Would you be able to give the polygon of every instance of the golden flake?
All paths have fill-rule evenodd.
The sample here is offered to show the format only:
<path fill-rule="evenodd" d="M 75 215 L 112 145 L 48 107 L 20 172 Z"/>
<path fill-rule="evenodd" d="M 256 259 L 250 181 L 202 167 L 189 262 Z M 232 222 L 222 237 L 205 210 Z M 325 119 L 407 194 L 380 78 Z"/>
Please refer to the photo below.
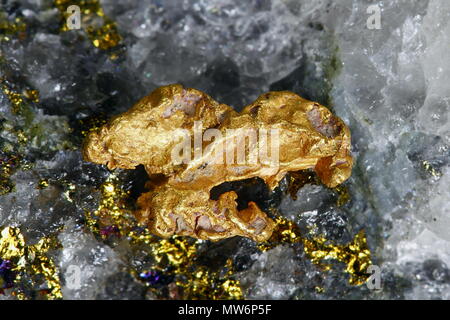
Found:
<path fill-rule="evenodd" d="M 11 89 L 5 85 L 3 85 L 3 89 L 2 87 L 4 93 L 8 98 L 11 103 L 12 107 L 12 109 L 11 109 L 13 113 L 18 114 L 21 112 L 22 106 L 24 102 L 23 96 L 19 93 Z"/>
<path fill-rule="evenodd" d="M 5 260 L 10 260 L 15 257 L 22 257 L 24 254 L 25 242 L 23 237 L 19 230 L 16 228 L 5 227 L 1 232 L 0 245 L 0 257 Z"/>
<path fill-rule="evenodd" d="M 344 205 L 350 201 L 350 194 L 347 186 L 343 185 L 340 185 L 332 189 L 337 193 L 338 196 L 337 201 L 336 203 L 339 207 Z"/>
<path fill-rule="evenodd" d="M 39 91 L 37 90 L 27 89 L 29 90 L 25 90 L 24 95 L 26 98 L 33 102 L 38 103 L 39 101 Z"/>
<path fill-rule="evenodd" d="M 346 264 L 345 272 L 349 273 L 351 275 L 349 283 L 353 285 L 360 285 L 364 284 L 369 276 L 366 272 L 367 268 L 371 265 L 371 254 L 368 248 L 364 230 L 362 230 L 354 237 L 353 241 L 345 245 L 337 245 L 330 242 L 326 239 L 322 237 L 317 237 L 312 240 L 307 239 L 303 239 L 304 250 L 313 263 L 323 266 L 325 270 L 330 269 L 330 265 L 323 264 L 323 261 L 332 259 Z"/>
<path fill-rule="evenodd" d="M 36 245 L 27 245 L 19 229 L 14 227 L 4 227 L 0 234 L 0 258 L 4 260 L 9 260 L 13 266 L 12 271 L 17 273 L 15 283 L 19 283 L 22 278 L 26 275 L 33 281 L 38 281 L 33 287 L 41 286 L 39 275 L 44 277 L 47 289 L 38 293 L 38 298 L 55 299 L 60 299 L 62 296 L 58 271 L 52 259 L 48 257 L 48 252 L 60 246 L 55 237 L 50 237 L 42 238 Z M 12 294 L 21 299 L 32 299 L 28 292 L 24 292 L 20 286 L 12 288 Z"/>
<path fill-rule="evenodd" d="M 106 123 L 106 116 L 103 114 L 99 114 L 99 115 L 88 117 L 84 119 L 79 120 L 80 132 L 80 133 L 82 137 L 86 137 L 90 132 L 98 131 L 100 127 Z"/>
<path fill-rule="evenodd" d="M 0 87 L 3 92 L 11 103 L 11 110 L 13 113 L 24 117 L 26 121 L 26 123 L 30 124 L 31 120 L 29 116 L 30 106 L 29 108 L 30 103 L 35 103 L 39 102 L 39 93 L 37 90 L 27 89 L 22 92 L 16 90 L 5 78 L 0 78 Z"/>
<path fill-rule="evenodd" d="M 49 181 L 46 179 L 41 179 L 38 183 L 38 184 L 37 188 L 40 189 L 44 189 L 48 187 L 49 185 Z"/>
<path fill-rule="evenodd" d="M 265 251 L 281 244 L 291 244 L 299 242 L 303 244 L 304 251 L 314 264 L 318 265 L 325 271 L 332 267 L 324 262 L 328 260 L 336 260 L 347 265 L 345 271 L 351 275 L 349 283 L 353 285 L 360 285 L 366 282 L 369 275 L 365 273 L 367 269 L 371 264 L 371 254 L 367 244 L 364 230 L 361 230 L 349 244 L 339 245 L 327 240 L 326 238 L 316 235 L 309 238 L 301 236 L 299 227 L 293 222 L 281 217 L 277 217 L 275 230 L 271 238 L 266 242 L 258 245 L 260 250 Z"/>
<path fill-rule="evenodd" d="M 175 236 L 168 239 L 161 240 L 155 244 L 152 248 L 155 257 L 158 263 L 162 261 L 163 257 L 167 259 L 170 265 L 177 267 L 183 266 L 189 263 L 196 253 L 197 249 L 196 243 L 191 244 L 184 239 L 180 237 Z"/>
<path fill-rule="evenodd" d="M 243 293 L 238 280 L 233 279 L 233 271 L 231 259 L 228 259 L 226 265 L 222 268 L 229 271 L 222 276 L 220 276 L 220 271 L 216 272 L 212 272 L 206 269 L 206 267 L 195 265 L 192 262 L 185 267 L 188 269 L 195 269 L 190 272 L 183 273 L 184 277 L 179 277 L 179 280 L 175 282 L 177 286 L 183 289 L 183 299 L 201 299 L 224 300 L 238 300 L 243 299 Z"/>
<path fill-rule="evenodd" d="M 18 140 L 19 143 L 22 144 L 26 144 L 28 140 L 28 139 L 23 130 L 17 130 L 16 133 Z"/>
<path fill-rule="evenodd" d="M 117 29 L 116 23 L 105 15 L 99 0 L 54 0 L 54 4 L 63 16 L 61 31 L 69 31 L 66 21 L 69 15 L 66 11 L 70 5 L 77 5 L 80 7 L 81 19 L 81 27 L 87 34 L 90 40 L 94 46 L 102 50 L 110 50 L 119 46 L 122 40 L 122 38 Z M 116 52 L 111 54 L 114 55 L 114 60 L 116 57 Z"/>
<path fill-rule="evenodd" d="M 14 36 L 18 35 L 22 39 L 25 35 L 26 29 L 26 25 L 23 21 L 23 19 L 18 17 L 19 18 L 14 19 L 14 21 L 9 21 L 7 18 L 7 14 L 4 12 L 0 11 L 0 42 L 3 41 L 8 41 L 12 40 L 10 36 Z"/>
<path fill-rule="evenodd" d="M 13 154 L 9 154 L 3 153 L 5 154 L 0 154 L 0 195 L 3 195 L 13 191 L 14 187 L 13 183 L 11 182 L 10 177 L 19 167 L 23 167 L 25 163 L 19 156 Z"/>
<path fill-rule="evenodd" d="M 442 173 L 441 173 L 433 167 L 429 161 L 424 160 L 423 162 L 422 160 L 422 165 L 425 170 L 426 171 L 433 176 L 433 177 L 438 178 L 442 176 Z"/>

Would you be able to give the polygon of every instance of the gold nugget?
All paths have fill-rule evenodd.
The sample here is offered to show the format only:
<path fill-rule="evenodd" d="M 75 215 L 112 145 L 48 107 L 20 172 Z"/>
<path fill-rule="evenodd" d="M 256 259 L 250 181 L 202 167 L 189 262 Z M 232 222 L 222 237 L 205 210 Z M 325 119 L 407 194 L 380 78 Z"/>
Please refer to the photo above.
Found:
<path fill-rule="evenodd" d="M 190 236 L 201 239 L 217 240 L 238 235 L 248 237 L 256 241 L 265 241 L 271 236 L 275 223 L 253 202 L 249 202 L 248 208 L 238 211 L 236 201 L 237 195 L 233 190 L 222 194 L 217 201 L 210 199 L 210 189 L 225 182 L 260 177 L 273 190 L 288 172 L 309 169 L 313 169 L 325 185 L 333 188 L 350 177 L 352 165 L 350 133 L 346 125 L 326 108 L 317 103 L 306 100 L 291 92 L 270 92 L 262 95 L 239 113 L 228 106 L 217 102 L 203 92 L 193 89 L 186 89 L 179 85 L 169 85 L 157 89 L 141 100 L 128 111 L 114 118 L 107 124 L 87 136 L 83 149 L 84 160 L 107 165 L 109 169 L 119 168 L 132 169 L 142 164 L 151 178 L 148 187 L 152 190 L 139 196 L 136 215 L 141 223 L 147 223 L 152 232 L 165 238 L 175 234 Z"/>

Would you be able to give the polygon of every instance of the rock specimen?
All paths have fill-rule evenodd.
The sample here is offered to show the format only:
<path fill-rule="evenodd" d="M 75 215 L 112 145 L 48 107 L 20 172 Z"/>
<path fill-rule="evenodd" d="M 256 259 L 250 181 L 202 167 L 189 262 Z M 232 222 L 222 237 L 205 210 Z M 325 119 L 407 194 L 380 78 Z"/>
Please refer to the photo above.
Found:
<path fill-rule="evenodd" d="M 291 92 L 270 92 L 262 95 L 239 113 L 228 106 L 217 102 L 207 95 L 195 89 L 186 89 L 179 85 L 169 85 L 157 89 L 141 100 L 128 111 L 116 117 L 97 131 L 87 137 L 83 150 L 84 160 L 107 165 L 110 169 L 119 168 L 132 169 L 142 164 L 152 180 L 147 184 L 151 190 L 139 197 L 137 214 L 140 222 L 147 223 L 151 231 L 159 236 L 166 237 L 176 234 L 214 240 L 240 235 L 258 241 L 268 240 L 275 224 L 254 202 L 249 202 L 247 208 L 239 211 L 236 202 L 237 194 L 233 191 L 223 193 L 218 200 L 210 200 L 210 189 L 225 182 L 261 177 L 272 190 L 289 171 L 313 169 L 325 185 L 333 187 L 345 181 L 351 175 L 352 159 L 350 152 L 350 132 L 343 122 L 324 107 L 317 103 L 306 100 Z"/>

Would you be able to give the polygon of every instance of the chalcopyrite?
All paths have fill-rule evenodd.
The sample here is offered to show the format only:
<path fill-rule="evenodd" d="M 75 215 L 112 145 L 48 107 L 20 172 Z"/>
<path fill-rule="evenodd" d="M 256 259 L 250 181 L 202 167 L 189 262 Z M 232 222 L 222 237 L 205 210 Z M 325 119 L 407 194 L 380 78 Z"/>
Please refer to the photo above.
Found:
<path fill-rule="evenodd" d="M 261 177 L 272 190 L 289 171 L 313 169 L 325 185 L 334 187 L 343 182 L 350 176 L 353 162 L 350 152 L 351 143 L 349 128 L 326 108 L 317 103 L 306 100 L 291 92 L 270 92 L 262 95 L 239 113 L 229 106 L 216 102 L 206 94 L 197 90 L 184 88 L 180 85 L 169 85 L 157 89 L 142 99 L 128 111 L 114 118 L 105 125 L 87 137 L 83 149 L 84 160 L 107 165 L 110 169 L 119 168 L 132 169 L 142 164 L 151 179 L 147 184 L 149 191 L 141 195 L 137 202 L 136 216 L 141 223 L 145 223 L 154 234 L 165 237 L 177 234 L 203 239 L 216 240 L 236 236 L 245 236 L 257 241 L 265 241 L 271 236 L 275 223 L 253 202 L 249 202 L 247 208 L 238 211 L 236 200 L 238 195 L 233 191 L 225 192 L 216 200 L 210 199 L 210 189 L 225 182 Z"/>

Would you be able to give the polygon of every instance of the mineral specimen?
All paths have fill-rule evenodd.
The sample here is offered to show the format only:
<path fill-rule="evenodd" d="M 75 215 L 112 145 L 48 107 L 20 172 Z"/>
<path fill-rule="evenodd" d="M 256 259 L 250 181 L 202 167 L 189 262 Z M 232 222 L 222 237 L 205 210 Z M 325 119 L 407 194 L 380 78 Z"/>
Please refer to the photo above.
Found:
<path fill-rule="evenodd" d="M 116 117 L 97 131 L 91 132 L 86 139 L 83 151 L 85 160 L 106 165 L 111 169 L 118 168 L 133 169 L 142 164 L 151 178 L 148 187 L 152 190 L 141 195 L 137 202 L 139 208 L 136 214 L 140 221 L 148 224 L 153 233 L 165 237 L 175 234 L 192 236 L 201 239 L 217 240 L 238 235 L 248 237 L 256 241 L 268 240 L 275 224 L 254 202 L 249 202 L 247 208 L 238 211 L 236 200 L 237 194 L 233 191 L 225 192 L 216 200 L 210 200 L 210 189 L 225 182 L 261 177 L 270 188 L 274 189 L 287 172 L 313 168 L 325 186 L 334 187 L 346 180 L 351 175 L 352 159 L 350 152 L 350 132 L 343 122 L 320 104 L 306 100 L 291 92 L 270 92 L 262 95 L 239 113 L 228 106 L 217 102 L 207 95 L 195 89 L 185 89 L 180 84 L 161 87 L 142 99 L 128 111 Z M 270 132 L 270 139 L 266 136 Z"/>
<path fill-rule="evenodd" d="M 398 0 L 382 1 L 360 0 L 208 0 L 57 0 L 53 1 L 1 0 L 0 15 L 0 230 L 17 230 L 25 241 L 26 259 L 0 254 L 0 299 L 39 298 L 94 299 L 237 299 L 450 299 L 450 105 L 448 44 L 450 40 L 450 2 L 446 0 Z M 268 242 L 257 243 L 241 236 L 214 242 L 176 236 L 166 239 L 150 236 L 148 229 L 135 227 L 133 207 L 145 181 L 144 169 L 107 171 L 104 167 L 82 161 L 78 143 L 94 128 L 104 124 L 103 120 L 128 110 L 137 98 L 164 84 L 180 82 L 208 93 L 211 97 L 240 111 L 245 104 L 256 99 L 261 92 L 288 90 L 328 107 L 351 128 L 353 165 L 351 177 L 342 186 L 343 194 L 319 184 L 310 170 L 299 171 L 282 180 L 269 200 L 262 202 L 258 187 L 241 192 L 241 181 L 227 182 L 238 195 L 238 209 L 253 199 L 263 211 L 274 212 L 276 226 Z M 381 290 L 371 290 L 365 285 L 358 285 L 368 263 L 381 268 Z M 80 30 L 70 30 L 66 26 L 68 5 L 79 5 L 82 21 Z M 368 28 L 369 8 L 380 8 L 381 29 Z M 34 246 L 44 238 L 61 243 L 47 252 L 46 246 Z M 160 277 L 156 285 L 138 275 L 154 271 Z M 211 189 L 211 199 L 218 199 L 224 184 Z M 46 276 L 41 273 L 49 264 L 41 264 L 44 258 L 55 265 Z M 227 274 L 226 259 L 232 260 L 233 271 Z M 79 266 L 79 282 L 73 277 Z M 358 235 L 364 229 L 366 242 Z"/>

